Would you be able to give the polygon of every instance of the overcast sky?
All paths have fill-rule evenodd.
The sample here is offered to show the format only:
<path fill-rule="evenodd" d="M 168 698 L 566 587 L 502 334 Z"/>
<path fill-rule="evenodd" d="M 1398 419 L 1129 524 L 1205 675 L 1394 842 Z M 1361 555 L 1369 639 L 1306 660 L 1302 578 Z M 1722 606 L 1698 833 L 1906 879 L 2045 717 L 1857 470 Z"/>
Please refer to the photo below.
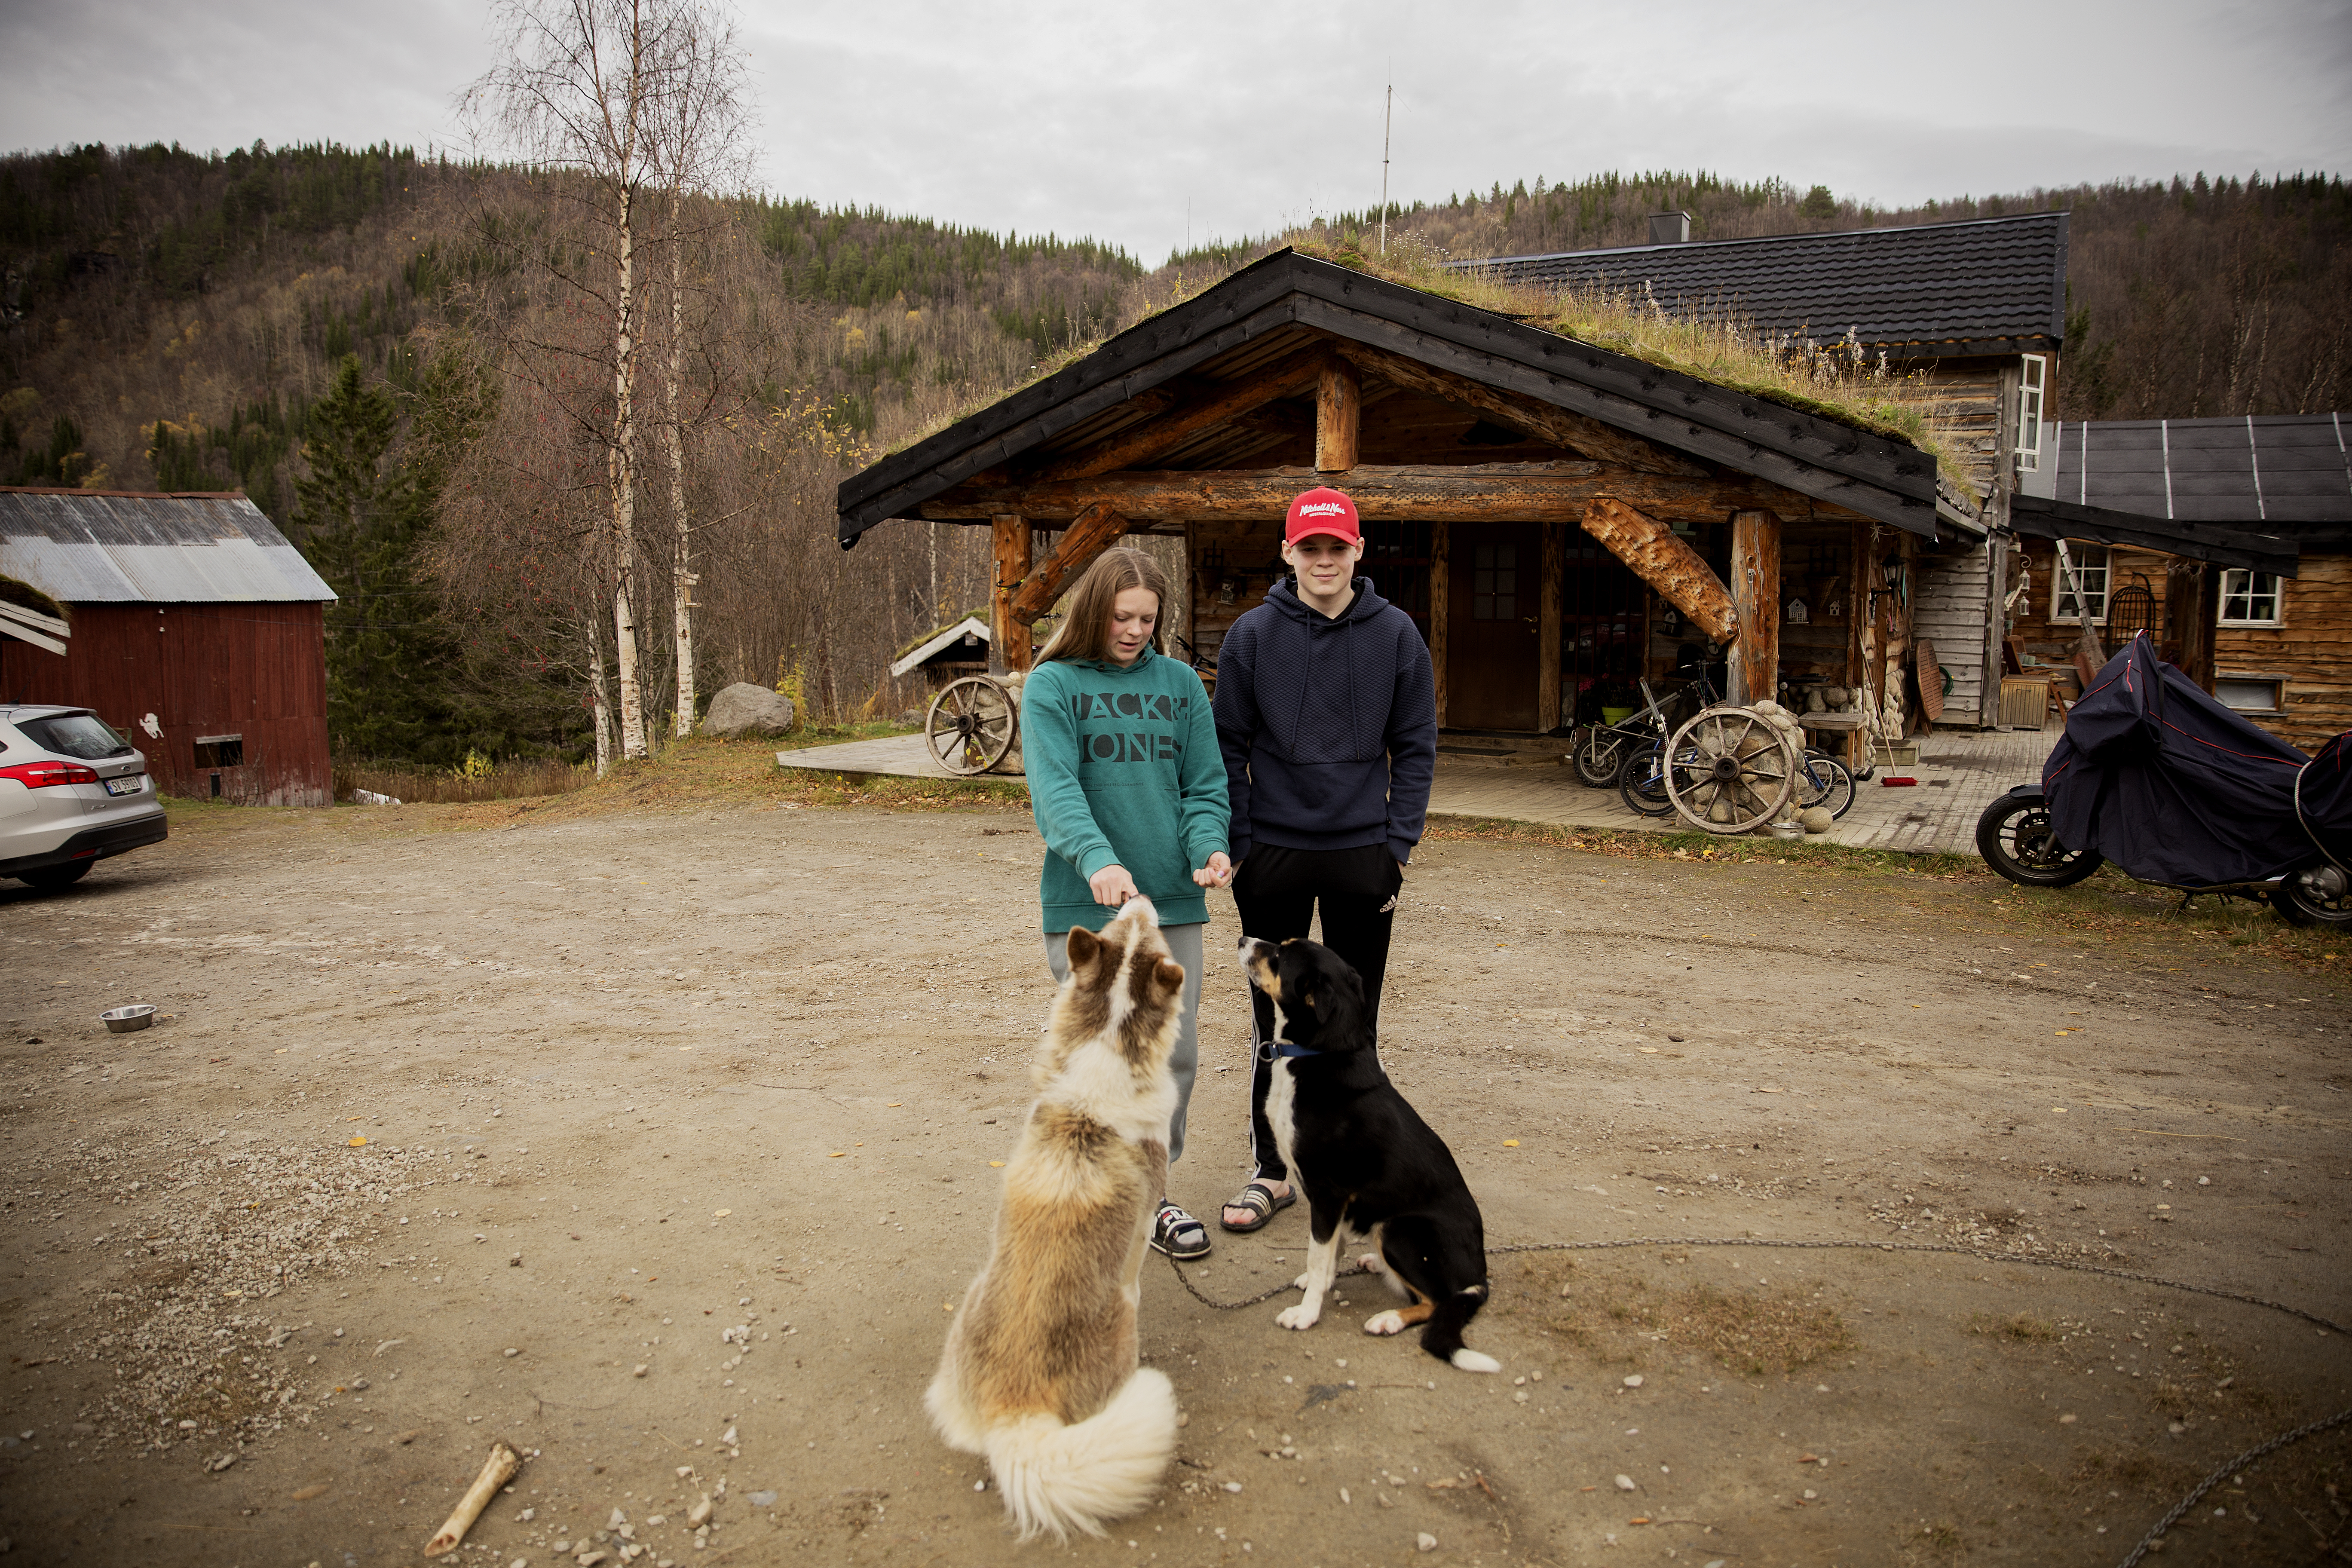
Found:
<path fill-rule="evenodd" d="M 1187 238 L 1240 237 L 1379 199 L 1383 82 L 1396 84 L 1391 191 L 1401 201 L 1542 176 L 1556 182 L 1611 169 L 1706 168 L 1738 181 L 1777 176 L 1884 205 L 2128 176 L 2352 169 L 2352 1 L 1996 0 L 1972 6 L 1574 3 L 1205 0 L 1177 7 L 1054 0 L 988 6 L 961 0 L 868 0 L 849 5 L 745 5 L 765 181 L 772 191 L 993 228 L 1098 236 L 1155 264 Z M 452 95 L 492 62 L 484 5 L 456 0 L 362 5 L 329 0 L 0 0 L 0 148 L 176 141 L 195 150 L 317 140 L 450 145 L 458 136 Z"/>

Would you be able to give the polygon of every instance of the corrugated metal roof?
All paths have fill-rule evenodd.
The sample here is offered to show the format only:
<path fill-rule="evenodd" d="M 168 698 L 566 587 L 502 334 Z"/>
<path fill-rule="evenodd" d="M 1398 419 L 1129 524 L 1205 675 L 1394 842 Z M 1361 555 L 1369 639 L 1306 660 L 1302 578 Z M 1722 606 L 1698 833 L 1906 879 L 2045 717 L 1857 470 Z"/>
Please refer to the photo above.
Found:
<path fill-rule="evenodd" d="M 31 584 L 62 603 L 332 602 L 337 596 L 259 509 L 243 495 L 136 495 L 105 492 L 0 489 L 0 572 Z"/>
<path fill-rule="evenodd" d="M 2053 496 L 2057 500 L 2168 519 L 2262 524 L 2263 531 L 2300 532 L 2295 524 L 2352 524 L 2352 415 L 2327 414 L 2175 420 L 2062 422 L 2051 428 L 2044 451 L 2054 450 Z"/>
<path fill-rule="evenodd" d="M 2067 216 L 2044 213 L 1941 225 L 1627 247 L 1454 263 L 1464 268 L 1496 268 L 1513 282 L 1596 287 L 1633 293 L 1646 287 L 1667 310 L 1738 312 L 1766 333 L 1827 342 L 1853 332 L 1864 345 L 1948 353 L 2040 351 L 2063 343 Z"/>

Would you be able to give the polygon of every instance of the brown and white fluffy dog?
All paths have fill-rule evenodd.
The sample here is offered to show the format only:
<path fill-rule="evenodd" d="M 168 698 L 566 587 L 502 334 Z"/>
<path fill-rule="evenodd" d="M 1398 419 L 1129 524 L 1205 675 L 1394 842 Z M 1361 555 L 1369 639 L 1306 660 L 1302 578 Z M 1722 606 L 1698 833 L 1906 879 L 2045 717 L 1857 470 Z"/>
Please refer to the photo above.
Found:
<path fill-rule="evenodd" d="M 991 1255 L 955 1318 L 925 1404 L 949 1446 L 986 1456 L 1021 1538 L 1103 1533 L 1102 1521 L 1137 1511 L 1150 1501 L 1174 1448 L 1178 1414 L 1172 1387 L 1163 1372 L 1139 1367 L 1139 1275 L 1166 1172 L 1169 1128 L 1178 1094 L 1168 1063 L 1179 1022 L 1185 971 L 1171 960 L 1150 902 L 1135 897 L 1098 935 L 1076 928 L 1067 934 L 1067 974 L 1031 1069 L 1039 1093 L 1006 1167 Z"/>

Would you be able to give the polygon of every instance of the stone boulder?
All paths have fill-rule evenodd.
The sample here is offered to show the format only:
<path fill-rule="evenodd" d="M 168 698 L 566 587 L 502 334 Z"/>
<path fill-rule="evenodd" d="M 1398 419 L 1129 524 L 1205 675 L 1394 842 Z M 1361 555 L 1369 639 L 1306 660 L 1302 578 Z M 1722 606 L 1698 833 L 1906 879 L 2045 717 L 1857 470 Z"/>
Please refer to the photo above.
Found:
<path fill-rule="evenodd" d="M 793 701 L 780 693 L 748 682 L 728 685 L 714 696 L 698 732 L 709 738 L 734 739 L 749 736 L 780 736 L 792 731 L 798 718 Z"/>

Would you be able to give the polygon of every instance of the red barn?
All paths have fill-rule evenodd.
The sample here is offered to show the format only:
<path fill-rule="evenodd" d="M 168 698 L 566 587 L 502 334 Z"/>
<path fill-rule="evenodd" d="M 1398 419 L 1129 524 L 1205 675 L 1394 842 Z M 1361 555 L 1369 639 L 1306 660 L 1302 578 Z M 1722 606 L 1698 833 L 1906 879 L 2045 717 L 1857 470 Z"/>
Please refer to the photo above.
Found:
<path fill-rule="evenodd" d="M 71 629 L 61 656 L 0 619 L 0 699 L 89 707 L 144 751 L 159 788 L 168 794 L 264 805 L 329 805 L 333 798 L 326 714 L 323 606 L 337 596 L 262 512 L 240 492 L 170 494 L 0 488 L 0 574 L 24 581 L 68 608 Z"/>

